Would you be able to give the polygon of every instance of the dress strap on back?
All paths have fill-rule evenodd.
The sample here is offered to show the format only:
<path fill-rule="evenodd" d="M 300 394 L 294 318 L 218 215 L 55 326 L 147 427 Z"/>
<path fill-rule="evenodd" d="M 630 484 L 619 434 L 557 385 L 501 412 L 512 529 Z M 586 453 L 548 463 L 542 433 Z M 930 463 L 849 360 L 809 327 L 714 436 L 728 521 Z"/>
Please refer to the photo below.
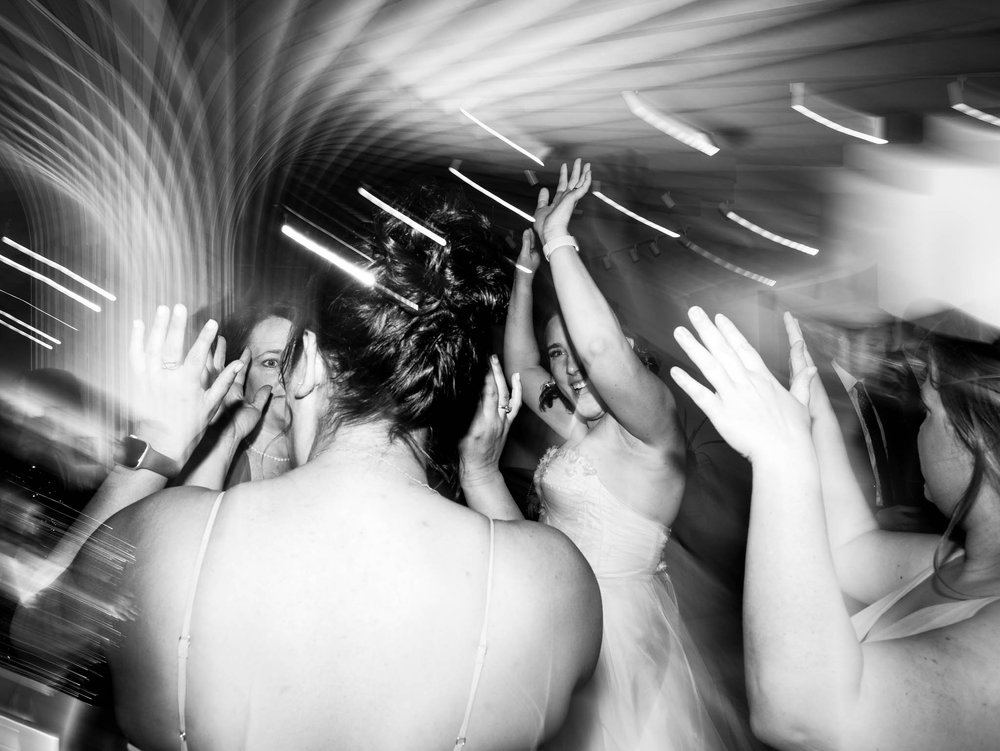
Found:
<path fill-rule="evenodd" d="M 224 493 L 220 492 L 215 500 L 207 521 L 196 560 L 189 594 L 184 614 L 182 629 L 177 648 L 177 691 L 180 747 L 182 751 L 187 751 L 186 732 L 186 687 L 188 654 L 190 643 L 190 629 L 198 583 L 208 545 Z"/>
<path fill-rule="evenodd" d="M 494 548 L 495 526 L 494 519 L 489 518 L 490 536 L 486 595 L 483 622 L 476 658 L 470 692 L 464 717 L 454 747 L 454 751 L 459 751 L 466 745 L 466 736 L 485 660 L 487 650 L 488 624 L 491 600 L 494 569 Z"/>

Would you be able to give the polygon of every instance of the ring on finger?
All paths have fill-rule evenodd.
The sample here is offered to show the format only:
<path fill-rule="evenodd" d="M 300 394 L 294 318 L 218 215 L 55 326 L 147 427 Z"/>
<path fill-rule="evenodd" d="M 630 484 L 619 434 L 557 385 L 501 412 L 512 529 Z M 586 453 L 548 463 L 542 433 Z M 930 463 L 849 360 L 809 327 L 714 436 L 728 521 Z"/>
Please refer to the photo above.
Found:
<path fill-rule="evenodd" d="M 161 368 L 168 370 L 174 370 L 178 368 L 180 363 L 176 361 L 163 361 L 161 364 Z"/>
<path fill-rule="evenodd" d="M 509 403 L 506 404 L 498 406 L 498 411 L 506 413 L 510 413 L 512 409 Z"/>

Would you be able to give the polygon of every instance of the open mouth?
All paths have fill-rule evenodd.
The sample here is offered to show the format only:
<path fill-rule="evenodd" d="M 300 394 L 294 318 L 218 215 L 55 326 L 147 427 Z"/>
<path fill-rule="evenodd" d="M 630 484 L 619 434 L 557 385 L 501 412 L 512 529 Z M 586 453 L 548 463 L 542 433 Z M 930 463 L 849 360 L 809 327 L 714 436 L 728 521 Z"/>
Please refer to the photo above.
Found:
<path fill-rule="evenodd" d="M 570 384 L 574 392 L 577 396 L 589 391 L 588 387 L 588 383 L 585 381 L 577 381 L 577 382 Z"/>

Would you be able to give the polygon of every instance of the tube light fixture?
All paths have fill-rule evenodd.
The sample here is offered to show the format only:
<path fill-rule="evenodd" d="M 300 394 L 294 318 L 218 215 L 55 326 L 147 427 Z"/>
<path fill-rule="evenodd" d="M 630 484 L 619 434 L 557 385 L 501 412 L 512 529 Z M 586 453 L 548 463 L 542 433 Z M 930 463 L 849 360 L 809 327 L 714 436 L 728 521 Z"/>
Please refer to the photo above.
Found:
<path fill-rule="evenodd" d="M 48 259 L 45 257 L 4 236 L 2 242 L 15 249 L 44 264 L 59 271 L 104 297 L 110 301 L 116 301 L 116 296 L 108 292 L 97 285 L 82 277 L 65 267 Z"/>
<path fill-rule="evenodd" d="M 4 311 L 0 311 L 0 315 L 35 333 L 56 344 L 61 344 L 60 340 L 23 321 L 16 317 Z"/>
<path fill-rule="evenodd" d="M 819 249 L 789 239 L 771 232 L 748 220 L 730 209 L 723 203 L 719 207 L 724 216 L 731 221 L 771 241 L 810 255 L 817 255 Z"/>
<path fill-rule="evenodd" d="M 985 109 L 1000 109 L 1000 93 L 990 92 L 970 84 L 965 79 L 959 79 L 948 84 L 948 93 L 952 108 L 964 114 L 994 126 L 1000 127 L 1000 118 L 985 111 Z"/>
<path fill-rule="evenodd" d="M 1 320 L 0 321 L 0 325 L 1 325 L 50 350 L 53 350 L 52 346 L 20 329 L 13 326 Z"/>
<path fill-rule="evenodd" d="M 465 116 L 481 128 L 513 148 L 535 162 L 540 166 L 544 166 L 544 162 L 538 157 L 489 126 L 463 108 L 459 108 L 459 111 Z"/>
<path fill-rule="evenodd" d="M 650 106 L 636 91 L 623 91 L 622 95 L 628 107 L 633 114 L 667 135 L 709 156 L 716 154 L 720 150 L 709 135 L 673 117 L 659 111 Z"/>
<path fill-rule="evenodd" d="M 833 130 L 878 145 L 889 143 L 884 137 L 884 118 L 861 112 L 836 103 L 825 97 L 808 92 L 805 83 L 793 83 L 790 85 L 792 96 L 792 108 L 801 114 Z M 856 129 L 843 123 L 847 122 L 857 125 Z M 839 119 L 834 121 L 833 116 Z"/>
<path fill-rule="evenodd" d="M 358 187 L 358 193 L 384 211 L 410 226 L 418 232 L 424 235 L 436 243 L 442 246 L 447 245 L 447 240 L 443 237 L 417 222 L 381 199 L 376 196 L 363 186 Z"/>
<path fill-rule="evenodd" d="M 375 277 L 370 271 L 361 268 L 350 262 L 306 236 L 287 224 L 283 224 L 280 231 L 306 249 L 335 266 L 366 286 L 373 287 L 415 311 L 419 310 L 417 304 L 376 281 Z"/>
<path fill-rule="evenodd" d="M 457 177 L 485 195 L 501 205 L 517 214 L 530 223 L 534 223 L 534 217 L 521 210 L 499 197 L 461 173 L 454 164 L 447 169 Z"/>
<path fill-rule="evenodd" d="M 743 268 L 729 262 L 699 246 L 685 237 L 678 241 L 684 247 L 700 255 L 704 258 L 730 271 L 768 286 L 775 286 L 776 280 L 749 271 Z"/>
<path fill-rule="evenodd" d="M 673 238 L 679 238 L 680 234 L 675 232 L 645 218 L 628 209 L 609 198 L 601 190 L 593 190 L 592 194 L 617 210 L 634 219 Z"/>
<path fill-rule="evenodd" d="M 0 255 L 0 262 L 9 266 L 49 286 L 83 305 L 88 308 L 96 312 L 101 312 L 101 307 L 60 284 L 4 256 Z"/>

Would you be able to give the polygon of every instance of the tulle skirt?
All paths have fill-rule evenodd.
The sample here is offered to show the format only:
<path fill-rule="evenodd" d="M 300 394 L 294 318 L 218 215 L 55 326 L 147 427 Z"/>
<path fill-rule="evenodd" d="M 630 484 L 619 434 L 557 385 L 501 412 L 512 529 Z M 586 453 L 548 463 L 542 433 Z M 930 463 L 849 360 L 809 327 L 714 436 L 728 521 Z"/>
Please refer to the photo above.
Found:
<path fill-rule="evenodd" d="M 547 751 L 691 751 L 743 749 L 756 747 L 747 727 L 720 691 L 682 623 L 674 590 L 664 567 L 652 574 L 619 578 L 599 578 L 604 610 L 604 636 L 598 664 L 591 681 L 575 695 L 567 721 L 558 734 L 544 746 Z"/>

